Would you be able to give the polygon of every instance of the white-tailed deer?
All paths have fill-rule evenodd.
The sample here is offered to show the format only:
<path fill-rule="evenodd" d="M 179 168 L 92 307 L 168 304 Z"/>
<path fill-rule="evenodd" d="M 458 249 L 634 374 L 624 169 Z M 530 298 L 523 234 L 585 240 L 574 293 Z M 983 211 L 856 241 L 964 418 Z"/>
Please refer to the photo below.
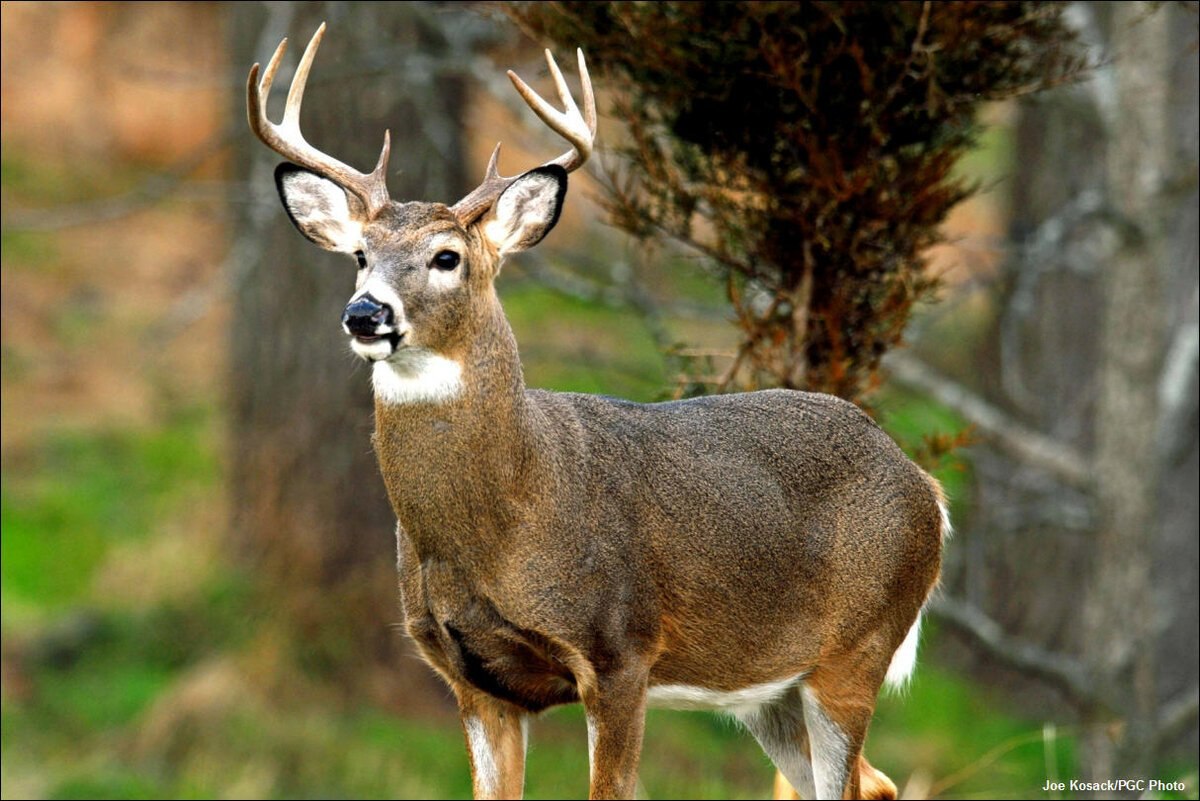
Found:
<path fill-rule="evenodd" d="M 858 408 L 833 396 L 777 390 L 646 405 L 589 395 L 526 390 L 514 337 L 493 287 L 505 256 L 536 245 L 557 222 L 570 173 L 589 158 L 597 126 L 594 99 L 582 53 L 578 57 L 584 108 L 578 109 L 554 60 L 546 54 L 565 112 L 554 109 L 510 72 L 515 87 L 541 119 L 571 144 L 566 154 L 513 178 L 500 177 L 494 153 L 484 183 L 456 204 L 392 201 L 386 188 L 388 137 L 373 173 L 363 174 L 307 144 L 299 128 L 300 101 L 324 25 L 311 40 L 292 83 L 282 124 L 268 121 L 265 102 L 287 42 L 281 43 L 261 79 L 257 63 L 249 73 L 248 112 L 253 132 L 288 161 L 276 170 L 277 186 L 291 221 L 311 242 L 357 259 L 357 281 L 341 321 L 355 353 L 372 364 L 376 425 L 374 446 L 397 523 L 401 597 L 408 630 L 426 660 L 450 684 L 460 706 L 477 798 L 519 797 L 523 788 L 527 717 L 556 704 L 582 702 L 587 716 L 591 798 L 633 797 L 647 704 L 724 710 L 742 721 L 793 787 L 809 797 L 894 797 L 895 785 L 867 764 L 861 753 L 880 685 L 905 678 L 913 667 L 921 609 L 937 579 L 948 522 L 940 489 Z"/>

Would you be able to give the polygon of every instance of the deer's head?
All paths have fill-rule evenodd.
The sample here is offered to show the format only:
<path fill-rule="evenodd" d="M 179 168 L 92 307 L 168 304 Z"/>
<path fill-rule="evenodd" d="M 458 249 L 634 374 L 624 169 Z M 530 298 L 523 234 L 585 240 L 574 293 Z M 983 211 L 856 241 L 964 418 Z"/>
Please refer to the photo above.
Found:
<path fill-rule="evenodd" d="M 260 80 L 258 63 L 251 69 L 248 85 L 248 116 L 252 130 L 266 144 L 289 161 L 276 168 L 277 187 L 289 217 L 304 236 L 325 249 L 346 254 L 356 261 L 356 287 L 342 315 L 342 325 L 356 354 L 371 362 L 389 362 L 401 369 L 437 365 L 449 370 L 466 346 L 484 306 L 494 301 L 493 282 L 506 255 L 535 246 L 556 224 L 566 192 L 567 173 L 581 166 L 591 153 L 597 126 L 594 99 L 582 52 L 578 56 L 584 103 L 579 111 L 549 50 L 546 57 L 565 111 L 557 111 L 510 71 L 508 75 L 521 95 L 544 122 L 570 142 L 571 149 L 550 162 L 513 178 L 498 173 L 498 144 L 481 185 L 452 206 L 434 202 L 398 202 L 390 198 L 385 182 L 391 140 L 386 132 L 379 160 L 371 174 L 361 173 L 309 145 L 301 134 L 298 117 L 310 67 L 324 32 L 323 24 L 310 41 L 293 78 L 282 123 L 274 125 L 266 116 L 266 99 L 288 42 L 280 44 Z"/>

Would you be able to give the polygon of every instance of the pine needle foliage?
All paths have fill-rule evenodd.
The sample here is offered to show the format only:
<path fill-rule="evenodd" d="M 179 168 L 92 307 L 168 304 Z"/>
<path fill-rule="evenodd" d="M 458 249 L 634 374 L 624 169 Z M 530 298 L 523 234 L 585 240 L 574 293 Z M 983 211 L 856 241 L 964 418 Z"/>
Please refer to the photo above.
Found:
<path fill-rule="evenodd" d="M 899 342 L 915 302 L 930 297 L 937 281 L 925 271 L 927 248 L 941 240 L 940 227 L 950 209 L 976 190 L 956 177 L 952 168 L 981 134 L 977 114 L 982 104 L 1029 93 L 1070 78 L 1083 70 L 1079 49 L 1062 19 L 1064 5 L 1023 2 L 557 2 L 516 4 L 507 11 L 532 36 L 564 48 L 580 46 L 612 95 L 612 113 L 627 129 L 615 168 L 609 171 L 605 199 L 613 224 L 639 238 L 673 240 L 695 250 L 724 281 L 743 340 L 733 361 L 715 381 L 692 383 L 682 394 L 777 386 L 824 391 L 860 402 L 875 383 L 881 356 Z"/>

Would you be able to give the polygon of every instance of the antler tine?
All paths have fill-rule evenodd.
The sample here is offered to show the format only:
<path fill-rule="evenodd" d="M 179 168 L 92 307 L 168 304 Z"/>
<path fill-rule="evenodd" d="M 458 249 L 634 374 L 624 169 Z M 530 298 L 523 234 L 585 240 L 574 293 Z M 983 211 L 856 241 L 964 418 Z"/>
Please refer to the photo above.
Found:
<path fill-rule="evenodd" d="M 579 109 L 551 52 L 547 49 L 545 53 L 548 65 L 564 110 L 559 112 L 510 69 L 507 74 L 519 94 L 543 122 L 571 144 L 573 148 L 546 163 L 541 166 L 557 165 L 570 172 L 579 168 L 591 156 L 597 127 L 597 119 L 594 94 L 582 49 L 576 49 L 583 95 L 583 112 Z M 465 224 L 475 219 L 490 207 L 496 198 L 514 179 L 501 176 L 497 168 L 500 145 L 498 144 L 489 163 L 484 180 L 478 187 L 454 205 L 453 210 Z"/>
<path fill-rule="evenodd" d="M 270 61 L 259 85 L 255 87 L 258 95 L 257 101 L 262 109 L 265 119 L 265 99 L 269 94 L 276 73 L 288 46 L 288 40 L 285 36 L 277 47 Z M 252 73 L 256 72 L 258 68 L 257 62 L 252 69 Z"/>
<path fill-rule="evenodd" d="M 579 110 L 551 52 L 547 49 L 545 53 L 549 68 L 565 110 L 560 112 L 548 103 L 511 70 L 507 73 L 518 92 L 534 112 L 553 130 L 569 141 L 574 146 L 572 150 L 547 163 L 560 165 L 569 171 L 573 171 L 583 164 L 591 154 L 596 128 L 596 119 L 592 89 L 582 52 L 578 50 L 581 83 L 583 88 L 585 108 L 590 112 L 586 118 Z"/>
<path fill-rule="evenodd" d="M 284 116 L 282 124 L 283 129 L 292 128 L 299 132 L 299 116 L 304 93 L 311 67 L 325 31 L 325 24 L 322 23 L 311 39 L 304 52 L 293 76 L 286 100 Z"/>
<path fill-rule="evenodd" d="M 265 144 L 288 160 L 330 179 L 358 197 L 365 204 L 368 216 L 373 216 L 390 201 L 385 180 L 390 152 L 390 133 L 385 131 L 384 142 L 375 169 L 369 174 L 362 173 L 311 146 L 304 138 L 300 128 L 300 111 L 309 73 L 326 27 L 323 22 L 308 44 L 297 68 L 288 92 L 283 120 L 280 124 L 271 123 L 267 115 L 267 102 L 275 75 L 287 47 L 287 38 L 280 42 L 259 83 L 258 78 L 260 67 L 257 63 L 251 68 L 247 90 L 247 110 L 250 127 Z"/>
<path fill-rule="evenodd" d="M 581 118 L 585 128 L 593 140 L 596 131 L 597 119 L 594 95 L 582 48 L 577 48 L 577 56 L 578 68 L 583 93 L 584 111 Z M 560 98 L 566 109 L 568 117 L 579 118 L 579 110 L 557 64 L 550 51 L 546 50 L 545 55 Z"/>
<path fill-rule="evenodd" d="M 485 180 L 495 178 L 497 179 L 501 177 L 498 171 L 498 165 L 501 148 L 501 143 L 498 142 L 493 151 L 485 172 Z"/>
<path fill-rule="evenodd" d="M 578 109 L 561 71 L 558 66 L 550 50 L 546 49 L 544 52 L 549 70 L 553 78 L 560 100 L 563 104 L 567 115 L 578 114 Z"/>
<path fill-rule="evenodd" d="M 577 48 L 577 61 L 584 101 L 584 120 L 593 137 L 593 143 L 595 133 L 597 129 L 597 113 L 593 89 L 582 48 Z"/>

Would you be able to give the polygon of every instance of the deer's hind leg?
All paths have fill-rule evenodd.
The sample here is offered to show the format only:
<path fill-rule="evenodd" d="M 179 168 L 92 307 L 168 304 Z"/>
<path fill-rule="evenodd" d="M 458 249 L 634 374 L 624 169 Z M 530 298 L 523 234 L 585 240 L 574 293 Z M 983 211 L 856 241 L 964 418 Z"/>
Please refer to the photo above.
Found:
<path fill-rule="evenodd" d="M 890 779 L 870 765 L 863 755 L 863 746 L 887 664 L 872 665 L 867 648 L 830 664 L 820 666 L 804 679 L 800 694 L 809 740 L 815 798 L 896 798 L 896 788 Z"/>
<path fill-rule="evenodd" d="M 775 786 L 775 799 L 816 798 L 808 735 L 799 687 L 792 687 L 781 697 L 756 708 L 736 711 L 735 715 L 752 735 L 778 770 Z"/>
<path fill-rule="evenodd" d="M 860 797 L 864 799 L 877 799 L 881 801 L 893 801 L 898 798 L 898 791 L 895 784 L 884 774 L 869 763 L 863 753 L 859 758 Z M 772 797 L 778 801 L 798 801 L 804 798 L 793 786 L 781 771 L 777 770 Z"/>
<path fill-rule="evenodd" d="M 815 785 L 810 742 L 801 690 L 798 686 L 790 689 L 784 696 L 760 707 L 738 712 L 736 716 L 754 737 L 777 768 L 773 795 L 774 799 L 813 799 L 826 797 L 818 794 Z M 858 787 L 855 797 L 866 799 L 896 799 L 897 789 L 890 779 L 871 765 L 861 751 L 848 783 Z"/>
<path fill-rule="evenodd" d="M 885 774 L 877 769 L 868 762 L 864 753 L 860 753 L 858 764 L 859 780 L 859 794 L 862 799 L 885 801 L 893 801 L 898 798 L 898 790 L 893 781 Z"/>

